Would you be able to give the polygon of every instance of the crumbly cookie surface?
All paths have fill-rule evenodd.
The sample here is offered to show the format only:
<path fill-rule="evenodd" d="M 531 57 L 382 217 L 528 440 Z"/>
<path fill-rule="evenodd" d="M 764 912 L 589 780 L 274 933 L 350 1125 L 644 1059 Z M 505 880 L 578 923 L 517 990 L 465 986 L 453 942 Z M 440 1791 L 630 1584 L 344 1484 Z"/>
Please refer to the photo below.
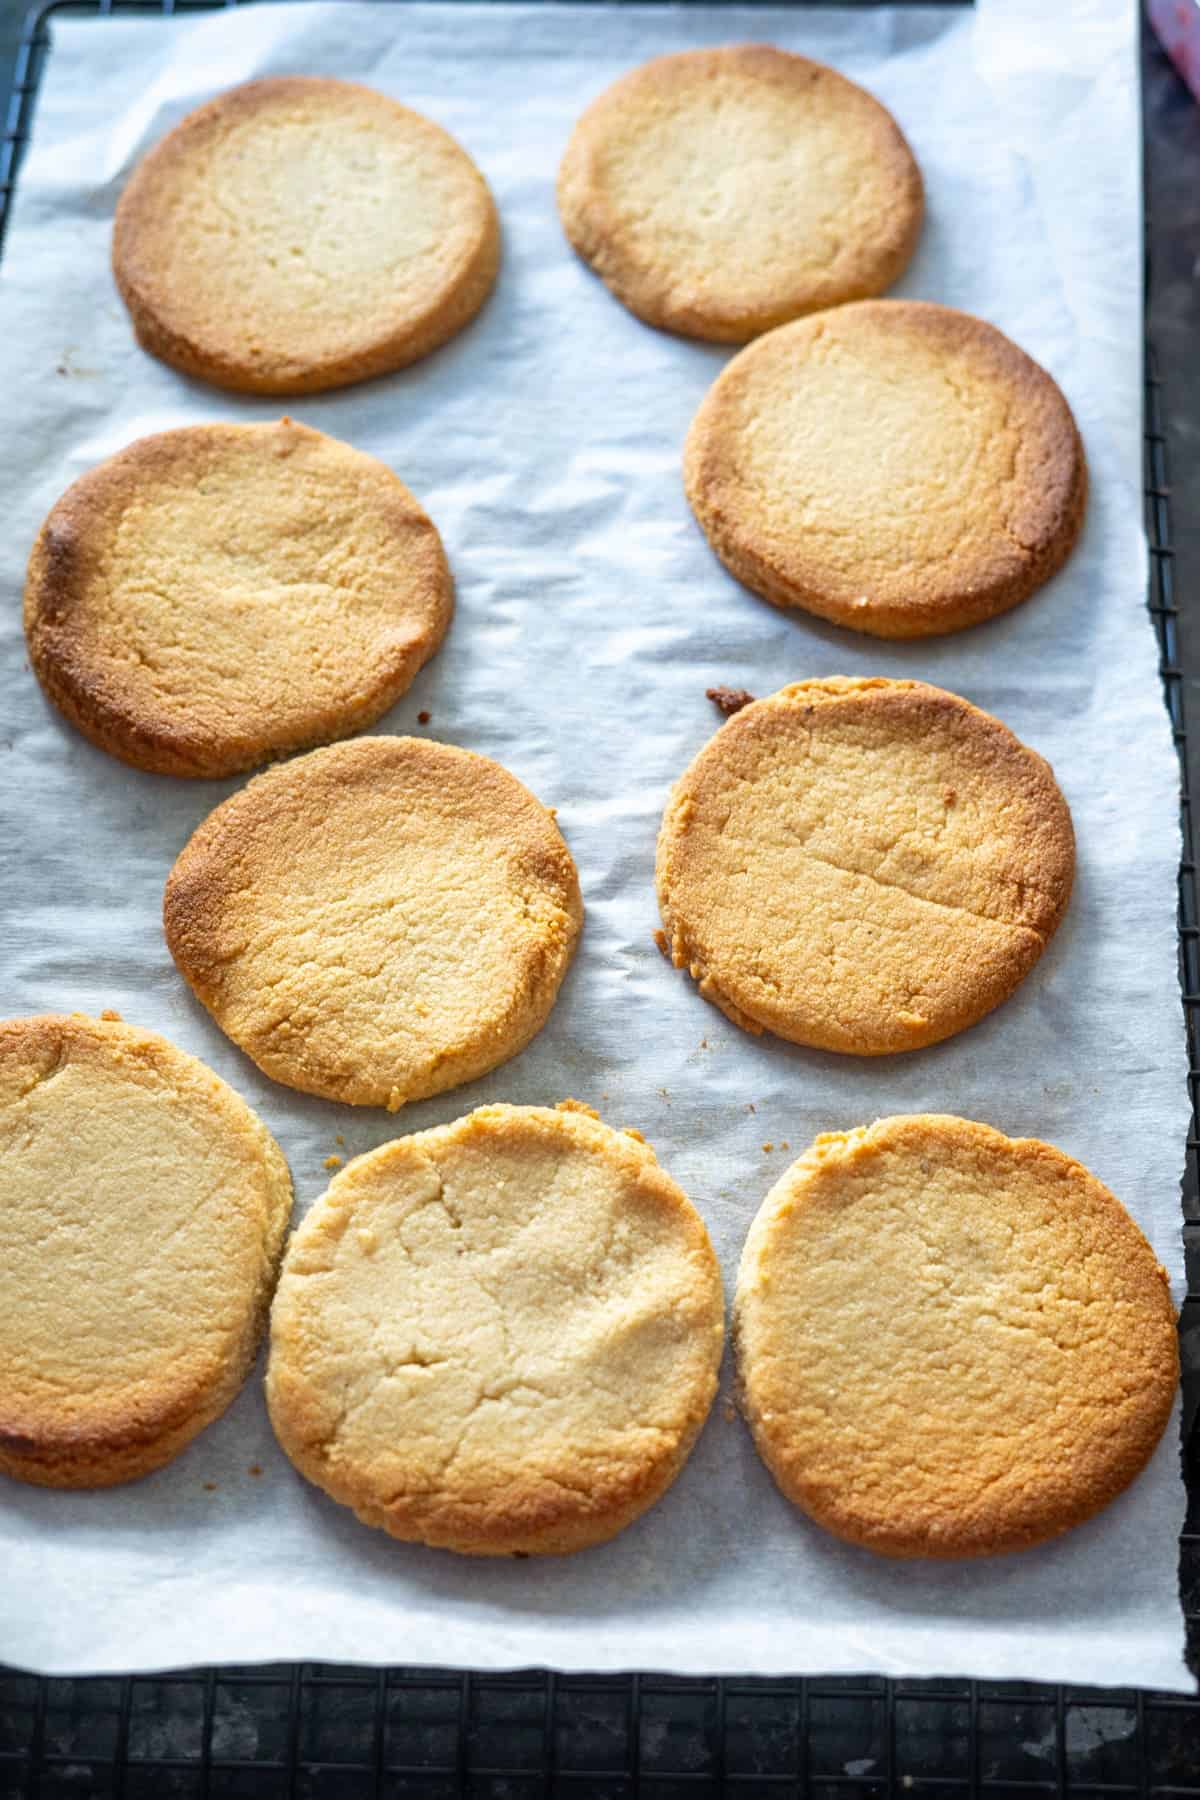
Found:
<path fill-rule="evenodd" d="M 463 148 L 438 125 L 370 88 L 326 78 L 290 76 L 261 79 L 233 88 L 192 112 L 141 160 L 120 197 L 113 236 L 113 272 L 143 348 L 184 372 L 230 389 L 283 396 L 336 387 L 399 368 L 441 345 L 474 317 L 492 287 L 499 263 L 499 223 L 487 183 Z"/>
<path fill-rule="evenodd" d="M 286 419 L 271 424 L 194 426 L 141 439 L 80 478 L 54 506 L 35 543 L 25 586 L 25 627 L 31 662 L 47 694 L 92 742 L 135 766 L 178 776 L 220 776 L 247 768 L 274 755 L 328 741 L 372 723 L 400 696 L 443 640 L 453 608 L 453 584 L 437 529 L 413 496 L 383 463 L 321 433 Z"/>
<path fill-rule="evenodd" d="M 430 739 L 368 737 L 319 750 L 266 771 L 215 810 L 186 844 L 167 881 L 163 912 L 168 945 L 182 974 L 225 1032 L 273 1079 L 325 1098 L 395 1108 L 482 1075 L 524 1048 L 547 1018 L 576 945 L 583 911 L 575 865 L 551 814 L 508 771 L 489 759 Z"/>
<path fill-rule="evenodd" d="M 40 1485 L 75 1488 L 111 1485 L 149 1472 L 165 1463 L 228 1406 L 250 1368 L 263 1325 L 293 1194 L 287 1167 L 271 1135 L 240 1098 L 204 1065 L 156 1035 L 108 1018 L 43 1015 L 0 1023 L 0 1473 Z"/>
<path fill-rule="evenodd" d="M 924 210 L 921 174 L 892 115 L 867 92 L 821 63 L 765 45 L 746 44 L 660 56 L 627 74 L 593 102 L 578 122 L 563 159 L 558 180 L 559 209 L 568 239 L 620 300 L 648 323 L 699 338 L 739 343 L 805 313 L 884 291 L 899 275 L 915 249 Z"/>
<path fill-rule="evenodd" d="M 997 720 L 954 695 L 919 682 L 832 678 L 794 684 L 737 712 L 704 747 L 672 791 L 659 835 L 656 878 L 660 909 L 674 963 L 689 970 L 703 994 L 745 1029 L 828 1050 L 869 1056 L 918 1048 L 970 1026 L 1010 994 L 1035 964 L 1065 912 L 1074 878 L 1074 839 L 1069 811 L 1048 765 Z"/>
<path fill-rule="evenodd" d="M 1135 1222 L 1099 1180 L 1063 1152 L 1033 1139 L 1012 1140 L 987 1126 L 944 1115 L 884 1118 L 868 1128 L 820 1137 L 771 1190 L 750 1230 L 738 1277 L 734 1329 L 742 1402 L 758 1448 L 784 1494 L 832 1533 L 887 1555 L 961 1557 L 1019 1549 L 1053 1537 L 1098 1512 L 1135 1478 L 1153 1453 L 1171 1412 L 1179 1371 L 1174 1312 L 1164 1271 Z"/>
<path fill-rule="evenodd" d="M 720 1275 L 702 1220 L 638 1135 L 610 1130 L 585 1108 L 484 1107 L 457 1122 L 384 1145 L 339 1172 L 291 1241 L 272 1314 L 267 1396 L 275 1433 L 300 1471 L 366 1522 L 401 1538 L 474 1554 L 562 1553 L 606 1540 L 655 1503 L 679 1472 L 712 1404 L 724 1332 Z"/>
<path fill-rule="evenodd" d="M 1027 598 L 1065 563 L 1082 527 L 1088 483 L 1083 448 L 1069 406 L 1053 378 L 992 325 L 954 309 L 923 302 L 878 300 L 837 308 L 774 331 L 744 350 L 720 373 L 694 418 L 685 446 L 684 475 L 688 499 L 714 551 L 741 582 L 780 607 L 802 609 L 861 632 L 891 638 L 915 638 L 956 630 L 1004 612 Z"/>

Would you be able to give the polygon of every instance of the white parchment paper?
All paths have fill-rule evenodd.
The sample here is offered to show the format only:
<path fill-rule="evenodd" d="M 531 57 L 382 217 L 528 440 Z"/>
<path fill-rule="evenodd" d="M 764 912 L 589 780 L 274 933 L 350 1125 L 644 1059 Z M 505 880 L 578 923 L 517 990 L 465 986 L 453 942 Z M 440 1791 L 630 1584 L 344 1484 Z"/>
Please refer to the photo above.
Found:
<path fill-rule="evenodd" d="M 0 897 L 5 1011 L 113 1007 L 205 1058 L 263 1114 L 289 1155 L 301 1210 L 320 1193 L 339 1132 L 349 1155 L 492 1099 L 544 1103 L 572 1093 L 644 1131 L 708 1220 L 730 1285 L 746 1229 L 768 1186 L 814 1134 L 902 1110 L 943 1109 L 1051 1140 L 1085 1161 L 1133 1210 L 1177 1279 L 1186 1072 L 1175 962 L 1176 768 L 1159 690 L 1140 527 L 1140 238 L 1133 4 L 984 0 L 978 11 L 288 4 L 181 19 L 58 22 L 0 277 L 0 472 L 6 508 L 0 551 Z M 388 461 L 425 502 L 443 533 L 458 582 L 458 613 L 446 646 L 381 729 L 420 729 L 497 757 L 556 808 L 580 868 L 589 919 L 552 1021 L 525 1054 L 487 1079 L 394 1117 L 306 1100 L 262 1078 L 189 998 L 160 937 L 160 888 L 175 853 L 231 783 L 194 784 L 132 772 L 89 747 L 42 700 L 25 661 L 19 614 L 24 559 L 41 518 L 70 480 L 138 435 L 191 421 L 275 417 L 281 408 L 193 385 L 138 351 L 107 272 L 111 212 L 135 160 L 187 110 L 226 85 L 266 72 L 323 72 L 365 80 L 434 116 L 471 149 L 496 191 L 506 238 L 501 280 L 479 320 L 445 350 L 398 377 L 295 404 L 295 415 Z M 695 407 L 728 354 L 645 329 L 570 254 L 556 221 L 553 175 L 574 117 L 622 69 L 663 50 L 760 38 L 826 58 L 876 91 L 900 118 L 926 173 L 930 213 L 919 253 L 898 290 L 983 313 L 1056 373 L 1081 421 L 1094 483 L 1084 540 L 1066 569 L 1040 596 L 999 622 L 939 641 L 890 646 L 772 610 L 722 572 L 688 513 L 680 484 L 680 448 Z M 948 1673 L 1185 1688 L 1175 1546 L 1183 1505 L 1174 1428 L 1148 1471 L 1106 1514 L 1053 1547 L 980 1564 L 896 1566 L 834 1542 L 788 1508 L 720 1402 L 683 1477 L 653 1513 L 609 1546 L 571 1559 L 481 1564 L 388 1542 L 301 1481 L 273 1445 L 256 1374 L 230 1412 L 161 1475 L 110 1494 L 57 1494 L 0 1482 L 0 1660 L 60 1672 L 295 1657 L 604 1670 Z M 924 676 L 992 710 L 1053 762 L 1079 832 L 1079 884 L 1064 928 L 1022 991 L 972 1032 L 914 1056 L 857 1062 L 747 1037 L 712 1010 L 654 949 L 653 842 L 667 787 L 720 722 L 703 691 L 719 681 L 766 694 L 790 679 L 835 673 Z"/>

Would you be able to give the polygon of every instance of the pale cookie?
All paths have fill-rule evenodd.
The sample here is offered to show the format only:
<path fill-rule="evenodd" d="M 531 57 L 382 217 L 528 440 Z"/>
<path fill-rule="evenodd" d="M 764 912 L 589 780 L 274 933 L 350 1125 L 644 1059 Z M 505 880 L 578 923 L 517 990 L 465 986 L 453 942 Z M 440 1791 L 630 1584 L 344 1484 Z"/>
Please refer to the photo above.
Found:
<path fill-rule="evenodd" d="M 259 80 L 231 89 L 191 113 L 141 160 L 120 198 L 113 235 L 113 272 L 143 348 L 184 372 L 233 390 L 279 395 L 306 393 L 353 383 L 404 366 L 442 345 L 474 317 L 493 285 L 499 261 L 499 228 L 493 199 L 477 167 L 457 142 L 435 123 L 368 88 L 332 79 L 291 76 Z"/>
<path fill-rule="evenodd" d="M 478 1555 L 565 1553 L 608 1540 L 656 1502 L 681 1470 L 713 1400 L 724 1335 L 720 1273 L 702 1220 L 638 1134 L 614 1131 L 571 1101 L 559 1110 L 493 1104 L 451 1124 L 383 1145 L 338 1173 L 291 1241 L 272 1312 L 267 1398 L 274 1431 L 300 1472 L 371 1525 L 404 1539 Z"/>
<path fill-rule="evenodd" d="M 406 487 L 381 462 L 286 418 L 270 424 L 196 426 L 141 439 L 79 479 L 51 510 L 33 549 L 25 588 L 25 626 L 31 662 L 47 694 L 75 726 L 100 747 L 138 767 L 181 776 L 221 776 L 370 725 L 403 693 L 443 640 L 453 606 L 453 585 L 437 529 Z"/>
<path fill-rule="evenodd" d="M 822 1049 L 872 1056 L 930 1045 L 976 1022 L 1011 993 L 1037 961 L 1067 908 L 1074 873 L 1074 839 L 1069 811 L 1047 763 L 992 717 L 952 694 L 919 682 L 835 678 L 798 683 L 737 711 L 700 752 L 672 792 L 658 839 L 657 891 L 672 958 L 737 1025 Z"/>
<path fill-rule="evenodd" d="M 1083 449 L 1069 406 L 1052 378 L 995 328 L 965 313 L 927 303 L 876 300 L 836 309 L 775 331 L 735 356 L 708 391 L 687 437 L 683 472 L 688 499 L 715 552 L 740 581 L 780 607 L 799 608 L 865 633 L 890 638 L 924 637 L 969 626 L 1014 607 L 1050 578 L 1069 557 L 1083 522 L 1087 483 Z"/>
<path fill-rule="evenodd" d="M 762 44 L 744 44 L 661 56 L 625 75 L 593 102 L 576 125 L 561 166 L 557 194 L 564 228 L 573 246 L 624 304 L 648 323 L 697 338 L 739 343 L 804 313 L 882 292 L 898 278 L 916 247 L 923 215 L 923 188 L 917 164 L 894 119 L 870 94 L 823 64 Z"/>
<path fill-rule="evenodd" d="M 951 1116 L 890 1117 L 853 1132 L 821 1136 L 772 1189 L 753 1223 L 741 1260 L 733 1315 L 742 1406 L 761 1455 L 785 1496 L 835 1535 L 890 1556 L 966 1557 L 1015 1550 L 1052 1538 L 1101 1510 L 1137 1476 L 1155 1450 L 1171 1411 L 1179 1374 L 1175 1321 L 1167 1280 L 1142 1232 L 1111 1193 L 1079 1163 L 1049 1145 Z"/>
<path fill-rule="evenodd" d="M 576 868 L 551 814 L 503 767 L 480 755 L 430 740 L 375 737 L 329 747 L 270 769 L 218 807 L 196 831 L 170 873 L 163 902 L 167 942 L 182 974 L 225 1032 L 272 1078 L 310 1094 L 393 1109 L 481 1076 L 523 1049 L 545 1022 L 574 950 L 583 915 Z"/>
<path fill-rule="evenodd" d="M 133 1479 L 164 1465 L 230 1404 L 251 1367 L 263 1326 L 293 1194 L 286 1164 L 271 1135 L 240 1098 L 204 1065 L 155 1034 L 125 1025 L 110 1014 L 97 1019 L 76 1015 L 17 1018 L 0 1025 L 0 1473 L 39 1485 L 66 1488 L 103 1487 Z"/>

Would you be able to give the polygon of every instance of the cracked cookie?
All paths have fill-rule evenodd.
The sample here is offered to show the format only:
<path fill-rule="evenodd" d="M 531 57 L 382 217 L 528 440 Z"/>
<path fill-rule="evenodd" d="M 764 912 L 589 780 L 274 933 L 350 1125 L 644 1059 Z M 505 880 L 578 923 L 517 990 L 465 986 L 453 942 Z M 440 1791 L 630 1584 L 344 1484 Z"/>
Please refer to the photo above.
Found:
<path fill-rule="evenodd" d="M 769 1193 L 751 1228 L 741 1260 L 733 1311 L 741 1404 L 760 1454 L 785 1496 L 833 1534 L 889 1556 L 965 1557 L 1019 1549 L 1054 1537 L 1106 1507 L 1148 1463 L 1171 1413 L 1179 1372 L 1175 1318 L 1165 1273 L 1137 1225 L 1110 1192 L 1079 1163 L 1050 1145 L 951 1116 L 890 1117 L 855 1131 L 820 1136 Z"/>
<path fill-rule="evenodd" d="M 182 851 L 165 885 L 164 922 L 168 946 L 183 976 L 223 1030 L 272 1078 L 302 1091 L 355 1104 L 397 1107 L 481 1076 L 523 1049 L 546 1021 L 573 953 L 584 914 L 575 866 L 552 815 L 508 770 L 480 755 L 429 739 L 367 737 L 312 752 L 260 774 L 210 814 Z"/>
<path fill-rule="evenodd" d="M 147 1474 L 165 1464 L 230 1404 L 254 1361 L 293 1196 L 287 1166 L 271 1135 L 238 1095 L 204 1065 L 158 1036 L 104 1014 L 16 1018 L 0 1025 L 0 1473 L 37 1485 L 66 1488 L 106 1487 Z"/>
<path fill-rule="evenodd" d="M 290 76 L 257 80 L 233 88 L 192 112 L 142 159 L 125 188 L 116 211 L 112 255 L 114 275 L 142 347 L 182 372 L 233 390 L 274 395 L 309 393 L 363 380 L 407 365 L 445 343 L 473 318 L 493 286 L 501 250 L 496 209 L 483 175 L 460 145 L 435 123 L 366 87 L 328 78 Z"/>
<path fill-rule="evenodd" d="M 720 1273 L 703 1221 L 637 1133 L 611 1130 L 588 1108 L 566 1101 L 558 1109 L 494 1105 L 362 1155 L 338 1174 L 291 1239 L 272 1312 L 266 1400 L 279 1442 L 300 1472 L 364 1521 L 398 1538 L 477 1555 L 566 1553 L 608 1540 L 654 1504 L 678 1475 L 711 1407 L 724 1336 Z"/>
<path fill-rule="evenodd" d="M 570 243 L 628 308 L 649 324 L 697 338 L 739 343 L 808 312 L 882 292 L 898 278 L 915 249 L 923 216 L 923 188 L 917 163 L 894 119 L 871 95 L 824 64 L 759 43 L 662 55 L 625 75 L 593 102 L 577 123 L 560 167 L 557 202 Z"/>
<path fill-rule="evenodd" d="M 739 710 L 705 746 L 672 791 L 659 835 L 655 881 L 672 961 L 688 969 L 704 994 L 741 1027 L 827 1050 L 874 1056 L 929 1045 L 966 1028 L 1007 997 L 1036 963 L 1066 910 L 1074 876 L 1074 839 L 1069 810 L 1047 763 L 994 718 L 952 694 L 917 681 L 829 679 L 797 683 Z"/>
<path fill-rule="evenodd" d="M 51 509 L 32 552 L 25 589 L 25 629 L 32 665 L 47 695 L 89 740 L 134 766 L 180 776 L 222 776 L 370 725 L 400 696 L 440 645 L 452 614 L 453 585 L 437 529 L 407 488 L 381 462 L 287 418 L 270 424 L 197 426 L 143 438 L 81 477 Z"/>
<path fill-rule="evenodd" d="M 735 577 L 780 608 L 799 608 L 861 632 L 889 638 L 915 638 L 953 631 L 1005 612 L 1027 598 L 1066 562 L 1082 527 L 1087 487 L 1085 456 L 1070 408 L 1053 379 L 993 326 L 962 312 L 926 302 L 863 301 L 786 326 L 751 345 L 728 364 L 701 403 L 687 438 L 684 466 L 686 495 L 714 551 Z"/>

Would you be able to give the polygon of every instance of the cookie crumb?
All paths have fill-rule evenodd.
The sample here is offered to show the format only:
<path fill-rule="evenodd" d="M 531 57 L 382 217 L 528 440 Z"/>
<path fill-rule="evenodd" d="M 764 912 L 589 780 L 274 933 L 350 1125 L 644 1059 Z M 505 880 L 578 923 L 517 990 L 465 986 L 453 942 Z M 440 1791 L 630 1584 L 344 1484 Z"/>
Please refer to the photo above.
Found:
<path fill-rule="evenodd" d="M 748 1102 L 746 1108 L 752 1114 L 756 1113 L 756 1106 L 754 1102 Z"/>
<path fill-rule="evenodd" d="M 248 1468 L 249 1475 L 255 1478 L 261 1477 L 263 1473 L 262 1465 L 253 1462 Z"/>
<path fill-rule="evenodd" d="M 737 1416 L 737 1411 L 735 1406 L 732 1401 L 726 1400 L 723 1405 L 722 1410 L 723 1416 L 726 1421 L 731 1423 L 735 1421 Z"/>
<path fill-rule="evenodd" d="M 656 945 L 662 955 L 669 960 L 669 949 L 667 939 L 664 931 L 660 928 L 654 931 L 653 936 Z"/>
<path fill-rule="evenodd" d="M 745 689 L 734 688 L 722 685 L 706 689 L 706 698 L 713 702 L 726 717 L 732 716 L 746 706 L 754 703 L 755 696 Z"/>
<path fill-rule="evenodd" d="M 782 1140 L 779 1145 L 779 1149 L 785 1152 L 790 1150 L 790 1143 L 786 1140 Z"/>
<path fill-rule="evenodd" d="M 218 1484 L 210 1481 L 203 1484 L 204 1491 L 209 1492 L 214 1492 L 218 1491 Z"/>
<path fill-rule="evenodd" d="M 426 725 L 430 723 L 432 714 L 427 710 L 422 710 L 417 714 L 419 724 Z"/>
<path fill-rule="evenodd" d="M 324 1159 L 323 1166 L 328 1170 L 338 1169 L 342 1166 L 343 1159 L 336 1154 L 332 1154 Z"/>
<path fill-rule="evenodd" d="M 343 1134 L 335 1134 L 335 1143 L 344 1147 L 345 1141 Z"/>
<path fill-rule="evenodd" d="M 762 1145 L 763 1152 L 767 1154 L 772 1153 L 776 1145 L 771 1141 L 765 1141 Z"/>
<path fill-rule="evenodd" d="M 596 1120 L 601 1119 L 598 1111 L 590 1105 L 572 1097 L 568 1097 L 556 1103 L 555 1110 L 578 1113 Z"/>

